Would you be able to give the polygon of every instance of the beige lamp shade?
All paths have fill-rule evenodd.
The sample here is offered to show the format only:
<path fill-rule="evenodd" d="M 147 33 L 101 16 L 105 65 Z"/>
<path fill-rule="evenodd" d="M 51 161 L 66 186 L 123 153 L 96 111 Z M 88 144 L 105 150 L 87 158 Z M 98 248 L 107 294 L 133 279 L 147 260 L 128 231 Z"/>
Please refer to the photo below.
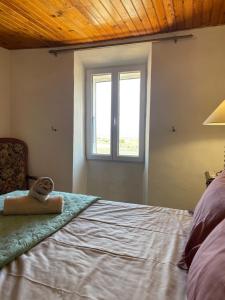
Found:
<path fill-rule="evenodd" d="M 204 122 L 203 125 L 225 125 L 225 100 L 223 100 L 221 104 L 216 108 Z"/>

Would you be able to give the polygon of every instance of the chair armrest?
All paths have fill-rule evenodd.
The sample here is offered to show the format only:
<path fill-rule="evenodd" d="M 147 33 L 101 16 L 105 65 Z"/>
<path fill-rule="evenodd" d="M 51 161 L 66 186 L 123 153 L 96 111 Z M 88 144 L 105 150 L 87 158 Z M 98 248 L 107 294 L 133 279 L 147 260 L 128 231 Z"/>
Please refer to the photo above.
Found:
<path fill-rule="evenodd" d="M 27 175 L 26 178 L 27 176 L 27 180 L 37 180 L 39 178 L 36 176 Z"/>

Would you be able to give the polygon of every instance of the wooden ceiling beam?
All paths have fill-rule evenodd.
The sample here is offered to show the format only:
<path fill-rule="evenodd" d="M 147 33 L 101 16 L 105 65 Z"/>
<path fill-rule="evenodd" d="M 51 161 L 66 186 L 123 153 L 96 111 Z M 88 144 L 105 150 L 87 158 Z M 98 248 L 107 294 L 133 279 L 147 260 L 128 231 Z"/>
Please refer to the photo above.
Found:
<path fill-rule="evenodd" d="M 0 32 L 3 46 L 10 49 L 42 47 L 48 47 L 51 45 L 68 45 L 76 43 L 86 43 L 146 35 L 150 34 L 161 33 L 200 27 L 225 24 L 225 0 L 112 0 L 15 0 L 0 0 Z"/>

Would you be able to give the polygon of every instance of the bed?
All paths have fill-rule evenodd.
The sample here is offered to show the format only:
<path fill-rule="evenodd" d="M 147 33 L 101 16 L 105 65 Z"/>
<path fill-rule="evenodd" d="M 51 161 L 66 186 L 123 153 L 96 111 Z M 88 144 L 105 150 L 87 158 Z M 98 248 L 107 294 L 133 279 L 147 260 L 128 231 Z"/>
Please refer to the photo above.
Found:
<path fill-rule="evenodd" d="M 63 300 L 129 300 L 181 300 L 186 299 L 186 272 L 176 267 L 189 232 L 192 218 L 188 211 L 182 210 L 102 200 L 98 200 L 84 211 L 55 233 L 44 240 L 27 252 L 23 254 L 0 270 L 0 300 L 29 300 Z"/>

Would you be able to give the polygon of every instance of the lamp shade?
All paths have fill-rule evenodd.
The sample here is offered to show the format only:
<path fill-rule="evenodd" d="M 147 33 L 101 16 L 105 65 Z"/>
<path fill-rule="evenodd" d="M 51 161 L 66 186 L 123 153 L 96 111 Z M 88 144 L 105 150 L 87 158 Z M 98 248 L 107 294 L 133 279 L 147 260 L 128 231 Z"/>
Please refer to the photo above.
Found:
<path fill-rule="evenodd" d="M 225 125 L 225 100 L 223 100 L 221 104 L 216 108 L 204 122 L 203 125 Z"/>

